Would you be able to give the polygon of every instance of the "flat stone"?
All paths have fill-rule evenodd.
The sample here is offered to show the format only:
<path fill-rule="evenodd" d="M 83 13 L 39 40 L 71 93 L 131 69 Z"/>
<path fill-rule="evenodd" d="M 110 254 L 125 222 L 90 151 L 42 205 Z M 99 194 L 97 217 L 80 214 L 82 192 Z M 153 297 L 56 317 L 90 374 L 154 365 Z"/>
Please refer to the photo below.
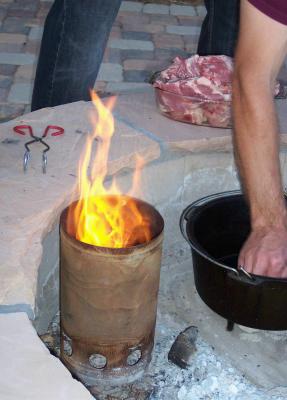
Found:
<path fill-rule="evenodd" d="M 0 64 L 18 65 L 22 65 L 33 64 L 36 60 L 36 56 L 32 54 L 26 53 L 0 53 Z"/>
<path fill-rule="evenodd" d="M 129 1 L 123 1 L 120 8 L 120 13 L 121 11 L 136 12 L 141 12 L 143 8 L 143 4 L 139 2 Z"/>
<path fill-rule="evenodd" d="M 40 41 L 42 37 L 43 33 L 43 27 L 39 26 L 34 26 L 36 27 L 32 27 L 29 34 L 29 40 L 36 40 Z"/>
<path fill-rule="evenodd" d="M 159 14 L 168 15 L 170 12 L 170 8 L 168 5 L 154 4 L 145 4 L 143 8 L 143 12 L 145 13 L 152 14 Z"/>
<path fill-rule="evenodd" d="M 197 26 L 187 26 L 171 25 L 167 25 L 166 28 L 167 33 L 181 35 L 192 35 L 199 34 L 201 30 L 201 27 Z"/>
<path fill-rule="evenodd" d="M 170 11 L 171 15 L 178 16 L 195 16 L 197 15 L 196 8 L 192 6 L 173 5 L 170 6 Z"/>
<path fill-rule="evenodd" d="M 32 89 L 32 85 L 28 83 L 14 83 L 11 88 L 9 93 L 8 100 L 10 103 L 21 104 L 29 104 L 31 101 Z"/>
<path fill-rule="evenodd" d="M 30 321 L 25 313 L 16 313 L 7 315 L 0 315 L 0 353 L 1 351 L 0 366 L 1 371 L 0 378 L 0 396 L 1 400 L 17 400 L 21 399 L 38 400 L 49 400 L 53 399 L 62 400 L 92 400 L 93 398 L 86 388 L 71 376 L 69 372 L 59 360 L 51 355 L 48 350 L 39 338 Z M 52 380 L 47 378 L 52 376 Z"/>
<path fill-rule="evenodd" d="M 123 69 L 121 65 L 120 64 L 106 63 L 102 63 L 99 71 L 98 78 L 96 78 L 100 81 L 119 82 L 123 81 Z"/>
<path fill-rule="evenodd" d="M 137 50 L 148 51 L 152 51 L 154 48 L 153 42 L 149 41 L 138 40 L 118 39 L 112 39 L 109 44 L 109 47 L 118 49 L 127 50 Z M 1 62 L 1 57 L 0 60 Z"/>

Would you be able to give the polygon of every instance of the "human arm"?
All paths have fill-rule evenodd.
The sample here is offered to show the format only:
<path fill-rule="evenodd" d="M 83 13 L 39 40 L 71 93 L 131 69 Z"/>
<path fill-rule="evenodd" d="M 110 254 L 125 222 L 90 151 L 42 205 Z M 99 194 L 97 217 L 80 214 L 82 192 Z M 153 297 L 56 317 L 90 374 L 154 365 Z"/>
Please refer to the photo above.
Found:
<path fill-rule="evenodd" d="M 241 1 L 241 13 L 240 32 L 238 46 L 236 53 L 233 86 L 234 134 L 235 153 L 245 193 L 250 204 L 251 224 L 252 230 L 239 255 L 238 264 L 244 266 L 246 270 L 255 274 L 282 277 L 287 277 L 287 213 L 282 188 L 279 157 L 279 143 L 278 126 L 273 98 L 275 81 L 287 51 L 287 27 L 271 19 L 259 11 L 246 0 Z"/>

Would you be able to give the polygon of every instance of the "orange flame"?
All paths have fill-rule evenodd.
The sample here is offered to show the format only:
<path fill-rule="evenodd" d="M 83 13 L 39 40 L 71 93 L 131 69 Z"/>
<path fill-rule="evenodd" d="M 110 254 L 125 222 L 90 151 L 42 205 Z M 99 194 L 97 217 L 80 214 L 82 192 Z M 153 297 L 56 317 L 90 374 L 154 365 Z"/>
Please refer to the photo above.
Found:
<path fill-rule="evenodd" d="M 131 190 L 126 195 L 122 194 L 114 180 L 109 188 L 105 188 L 104 181 L 107 174 L 109 151 L 114 130 L 114 122 L 112 111 L 116 98 L 110 98 L 105 105 L 93 91 L 92 95 L 92 101 L 97 112 L 91 116 L 95 131 L 88 137 L 85 149 L 79 164 L 79 179 L 78 186 L 80 198 L 78 202 L 72 204 L 69 208 L 67 223 L 68 233 L 72 232 L 76 239 L 82 242 L 97 246 L 115 248 L 130 247 L 151 240 L 151 225 L 147 216 L 142 214 L 132 196 L 140 189 L 140 174 L 145 161 L 137 155 L 135 172 L 133 178 Z M 97 141 L 97 150 L 94 159 L 92 159 L 93 147 L 95 140 Z"/>

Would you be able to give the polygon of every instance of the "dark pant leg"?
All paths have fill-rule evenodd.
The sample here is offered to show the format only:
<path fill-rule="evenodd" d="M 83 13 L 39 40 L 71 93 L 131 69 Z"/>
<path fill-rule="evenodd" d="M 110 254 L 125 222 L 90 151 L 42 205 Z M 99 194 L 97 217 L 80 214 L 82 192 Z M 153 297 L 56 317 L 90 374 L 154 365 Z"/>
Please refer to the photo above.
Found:
<path fill-rule="evenodd" d="M 207 9 L 207 14 L 203 22 L 198 46 L 198 55 L 226 55 L 232 57 L 234 56 L 239 27 L 240 0 L 205 0 L 205 4 Z"/>
<path fill-rule="evenodd" d="M 41 108 L 54 106 L 80 100 L 90 100 L 89 91 L 94 85 L 103 56 L 110 31 L 119 9 L 122 0 L 55 0 L 53 5 L 46 19 L 36 74 L 32 100 L 32 111 Z"/>

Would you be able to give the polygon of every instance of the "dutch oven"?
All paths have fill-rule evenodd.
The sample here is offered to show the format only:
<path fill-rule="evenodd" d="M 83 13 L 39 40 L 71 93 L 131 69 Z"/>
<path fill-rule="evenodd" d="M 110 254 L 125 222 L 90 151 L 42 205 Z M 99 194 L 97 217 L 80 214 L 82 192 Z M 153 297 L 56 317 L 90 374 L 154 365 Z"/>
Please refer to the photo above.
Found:
<path fill-rule="evenodd" d="M 231 330 L 234 322 L 248 327 L 269 330 L 287 330 L 287 279 L 265 277 L 246 273 L 237 269 L 237 258 L 241 248 L 250 233 L 250 222 L 248 206 L 240 190 L 215 194 L 198 200 L 189 205 L 183 212 L 180 219 L 180 228 L 183 235 L 191 247 L 195 284 L 198 293 L 202 300 L 214 311 L 229 321 L 228 326 Z"/>

